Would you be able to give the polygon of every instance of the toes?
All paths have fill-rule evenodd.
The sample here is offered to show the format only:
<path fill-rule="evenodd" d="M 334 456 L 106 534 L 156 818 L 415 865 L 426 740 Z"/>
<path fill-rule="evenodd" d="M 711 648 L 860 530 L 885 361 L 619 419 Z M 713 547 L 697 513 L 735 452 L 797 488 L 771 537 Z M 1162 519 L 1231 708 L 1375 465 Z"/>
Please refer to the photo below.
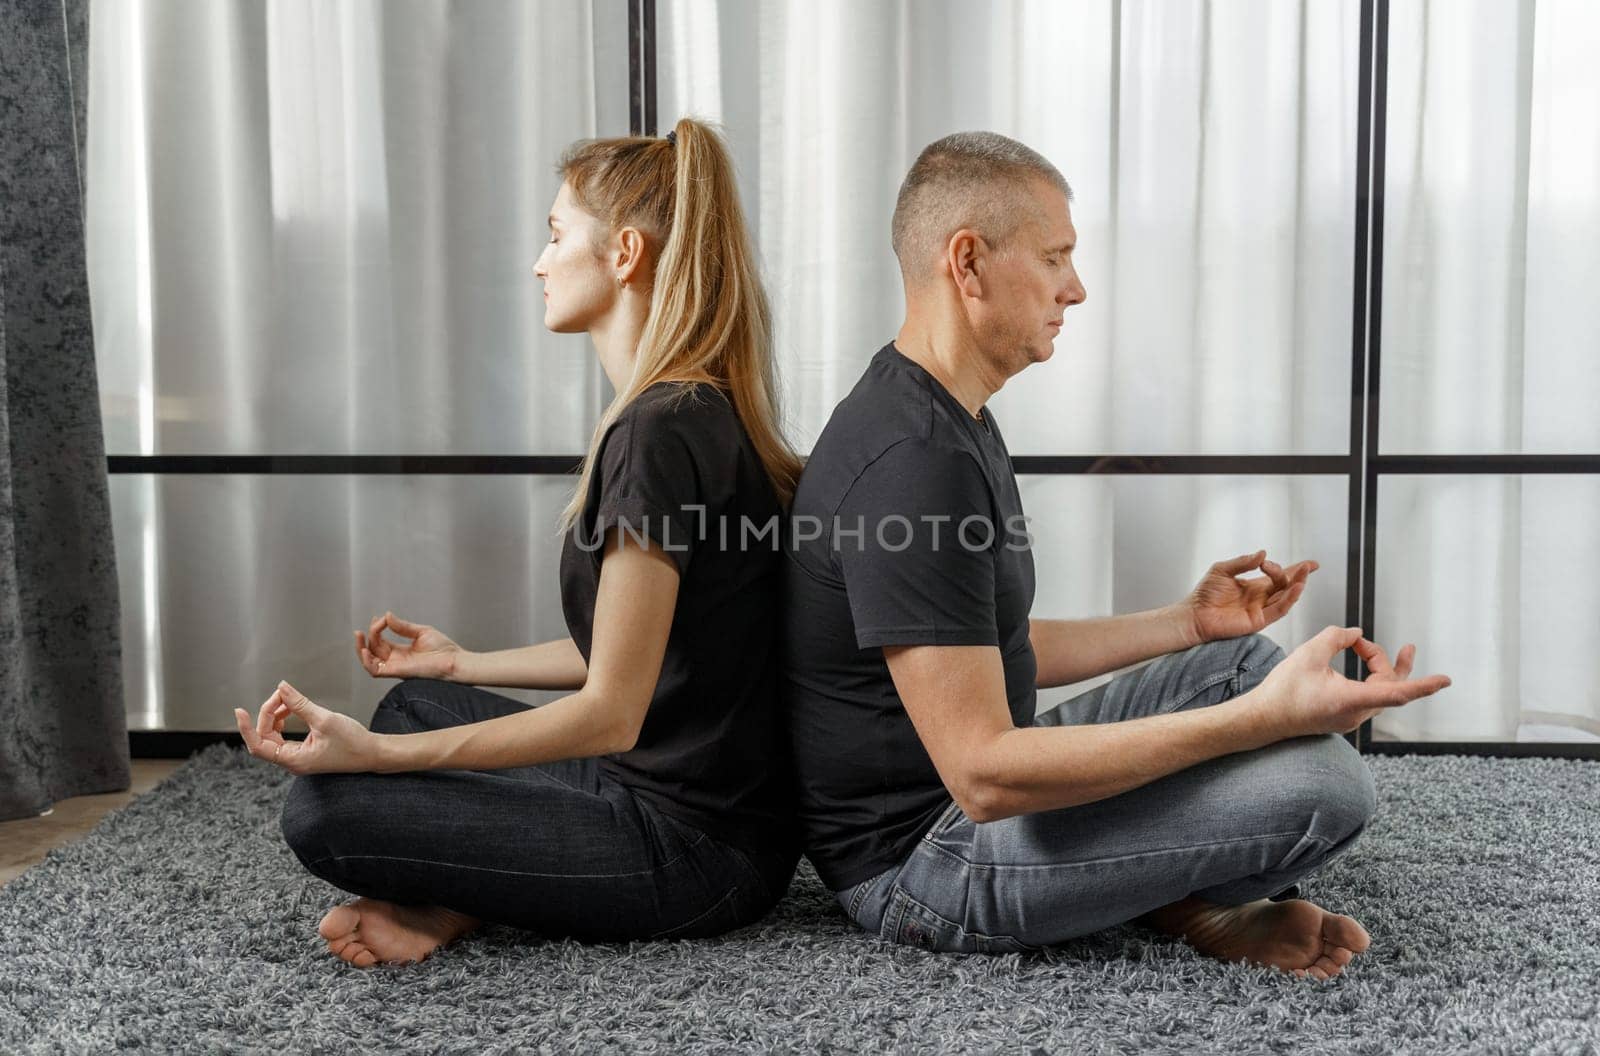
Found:
<path fill-rule="evenodd" d="M 323 917 L 317 930 L 324 939 L 332 940 L 354 933 L 360 920 L 360 914 L 352 905 L 346 904 L 334 908 Z"/>
<path fill-rule="evenodd" d="M 331 952 L 335 954 L 341 954 L 350 945 L 356 941 L 353 933 L 330 940 L 329 939 L 328 945 Z"/>
<path fill-rule="evenodd" d="M 377 962 L 376 956 L 369 950 L 359 943 L 351 942 L 340 955 L 342 959 L 358 967 L 369 967 Z"/>
<path fill-rule="evenodd" d="M 1330 944 L 1344 947 L 1355 953 L 1363 952 L 1370 944 L 1370 936 L 1366 931 L 1354 918 L 1339 914 L 1328 914 L 1324 917 L 1323 928 L 1323 936 Z"/>
<path fill-rule="evenodd" d="M 1314 974 L 1320 973 L 1319 978 L 1328 979 L 1341 973 L 1342 967 L 1326 954 L 1319 958 L 1309 969 Z"/>
<path fill-rule="evenodd" d="M 1331 945 L 1324 951 L 1324 957 L 1331 960 L 1341 968 L 1349 964 L 1355 955 L 1353 951 L 1344 947 Z"/>

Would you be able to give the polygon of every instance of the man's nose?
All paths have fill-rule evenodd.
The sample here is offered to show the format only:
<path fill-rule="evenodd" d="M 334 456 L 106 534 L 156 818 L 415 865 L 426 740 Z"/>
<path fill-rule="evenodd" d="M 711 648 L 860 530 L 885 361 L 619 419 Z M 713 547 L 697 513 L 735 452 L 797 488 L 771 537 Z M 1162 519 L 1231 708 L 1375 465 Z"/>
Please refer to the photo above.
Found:
<path fill-rule="evenodd" d="M 1086 299 L 1086 289 L 1075 274 L 1071 281 L 1063 288 L 1062 295 L 1059 299 L 1064 306 L 1082 304 Z"/>

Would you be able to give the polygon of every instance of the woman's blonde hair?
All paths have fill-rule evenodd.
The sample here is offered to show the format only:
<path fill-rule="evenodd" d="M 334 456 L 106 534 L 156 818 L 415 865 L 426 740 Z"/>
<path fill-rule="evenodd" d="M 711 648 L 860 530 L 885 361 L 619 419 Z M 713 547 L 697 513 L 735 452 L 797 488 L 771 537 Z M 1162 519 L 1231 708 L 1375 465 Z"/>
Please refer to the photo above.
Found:
<path fill-rule="evenodd" d="M 673 128 L 674 139 L 632 136 L 582 141 L 565 151 L 558 167 L 577 204 L 604 224 L 602 239 L 626 225 L 639 229 L 656 259 L 650 308 L 638 345 L 633 374 L 601 415 L 583 460 L 576 491 L 561 515 L 559 530 L 563 535 L 582 514 L 600 441 L 611 424 L 640 392 L 658 382 L 714 381 L 725 387 L 784 509 L 788 507 L 803 464 L 784 438 L 773 358 L 771 313 L 740 205 L 731 157 L 720 135 L 707 123 L 684 117 Z"/>

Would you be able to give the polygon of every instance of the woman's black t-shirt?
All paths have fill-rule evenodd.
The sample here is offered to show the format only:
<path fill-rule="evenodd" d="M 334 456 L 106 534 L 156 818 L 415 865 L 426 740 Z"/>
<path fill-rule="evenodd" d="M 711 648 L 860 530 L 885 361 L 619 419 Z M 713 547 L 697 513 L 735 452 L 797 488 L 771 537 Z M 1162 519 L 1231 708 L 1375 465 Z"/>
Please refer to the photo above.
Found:
<path fill-rule="evenodd" d="M 657 685 L 634 749 L 600 757 L 600 769 L 662 812 L 743 850 L 768 851 L 796 846 L 792 785 L 777 709 L 780 669 L 781 505 L 751 441 L 725 393 L 714 384 L 663 382 L 648 387 L 628 405 L 602 438 L 581 516 L 564 538 L 560 564 L 561 595 L 566 622 L 580 653 L 589 661 L 604 538 L 616 531 L 625 540 L 647 537 L 674 561 L 681 573 L 676 607 Z"/>

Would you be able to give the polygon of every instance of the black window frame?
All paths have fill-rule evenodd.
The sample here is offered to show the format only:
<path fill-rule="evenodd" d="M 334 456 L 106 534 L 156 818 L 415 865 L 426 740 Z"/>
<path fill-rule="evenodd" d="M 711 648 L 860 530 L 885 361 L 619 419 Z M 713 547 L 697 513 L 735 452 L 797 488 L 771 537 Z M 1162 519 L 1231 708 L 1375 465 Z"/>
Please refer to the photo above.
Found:
<path fill-rule="evenodd" d="M 1345 476 L 1349 482 L 1345 622 L 1380 640 L 1375 614 L 1378 483 L 1383 475 L 1488 474 L 1600 474 L 1600 454 L 1426 455 L 1383 454 L 1379 448 L 1384 193 L 1389 0 L 1360 0 L 1359 99 L 1351 340 L 1351 392 L 1348 453 L 1340 455 L 1134 455 L 1016 456 L 1011 460 L 1017 474 Z M 229 455 L 108 455 L 108 472 L 116 474 L 333 474 L 557 475 L 576 473 L 582 455 L 475 455 Z M 1362 753 L 1600 759 L 1600 744 L 1587 742 L 1408 741 L 1372 739 L 1370 720 L 1345 737 Z M 630 134 L 657 135 L 656 0 L 622 0 L 628 11 Z M 129 732 L 134 757 L 182 757 L 210 742 L 242 743 L 237 733 L 151 730 Z M 1366 667 L 1353 652 L 1344 654 L 1345 676 L 1364 679 Z"/>

